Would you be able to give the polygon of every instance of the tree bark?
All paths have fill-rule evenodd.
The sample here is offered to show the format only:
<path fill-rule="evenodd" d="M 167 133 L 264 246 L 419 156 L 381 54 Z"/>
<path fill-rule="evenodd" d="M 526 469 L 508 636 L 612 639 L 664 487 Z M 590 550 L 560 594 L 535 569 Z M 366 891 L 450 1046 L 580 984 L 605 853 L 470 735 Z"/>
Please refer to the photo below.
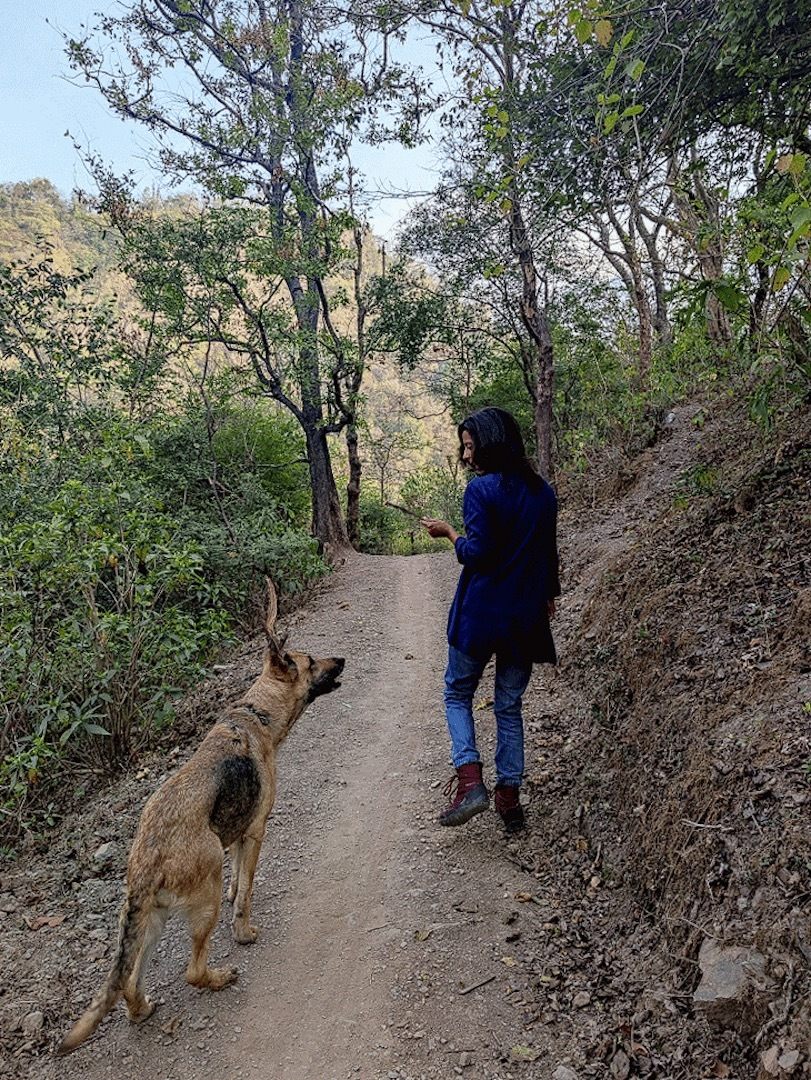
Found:
<path fill-rule="evenodd" d="M 554 348 L 548 319 L 545 311 L 539 303 L 537 274 L 533 252 L 526 229 L 517 189 L 511 191 L 512 199 L 510 229 L 511 248 L 518 260 L 522 278 L 522 293 L 520 301 L 521 319 L 529 335 L 528 350 L 534 394 L 534 413 L 538 466 L 543 476 L 551 483 L 554 479 L 554 469 L 552 445 L 552 431 L 554 376 Z"/>
<path fill-rule="evenodd" d="M 321 541 L 329 555 L 339 552 L 349 546 L 325 433 L 319 426 L 312 427 L 308 425 L 305 430 L 310 479 L 313 495 L 312 504 L 312 534 Z"/>
<path fill-rule="evenodd" d="M 637 382 L 640 389 L 644 391 L 649 389 L 653 342 L 653 317 L 635 237 L 633 233 L 633 210 L 630 216 L 628 230 L 624 229 L 612 204 L 606 200 L 605 207 L 609 219 L 622 245 L 624 254 L 615 254 L 614 258 L 623 260 L 628 274 L 622 274 L 638 316 L 639 352 L 637 370 Z M 607 257 L 613 262 L 606 249 L 610 249 L 610 241 L 606 229 L 603 235 Z"/>
<path fill-rule="evenodd" d="M 362 464 L 359 452 L 357 426 L 353 423 L 348 423 L 345 434 L 348 458 L 349 476 L 346 490 L 347 494 L 346 527 L 348 539 L 352 546 L 357 550 L 360 544 L 360 501 Z"/>

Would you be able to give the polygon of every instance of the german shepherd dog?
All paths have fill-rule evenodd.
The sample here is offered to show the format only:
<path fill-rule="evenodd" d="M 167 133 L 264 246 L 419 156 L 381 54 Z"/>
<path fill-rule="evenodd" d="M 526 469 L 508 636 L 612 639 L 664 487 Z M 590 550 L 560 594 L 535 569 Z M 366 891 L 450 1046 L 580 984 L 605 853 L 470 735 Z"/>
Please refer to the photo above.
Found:
<path fill-rule="evenodd" d="M 233 904 L 232 932 L 238 944 L 254 943 L 258 930 L 249 923 L 253 880 L 268 817 L 274 803 L 276 784 L 276 750 L 309 702 L 339 686 L 338 678 L 346 662 L 341 658 L 314 659 L 306 653 L 286 651 L 274 632 L 278 600 L 272 583 L 268 579 L 267 641 L 261 674 L 241 698 L 228 708 L 191 758 L 150 797 L 144 808 L 128 861 L 126 897 L 120 915 L 117 955 L 104 985 L 56 1051 L 64 1056 L 84 1043 L 123 995 L 132 1022 L 144 1021 L 155 1009 L 144 989 L 144 975 L 167 918 L 176 910 L 186 914 L 193 944 L 185 978 L 193 986 L 218 990 L 236 981 L 237 969 L 208 967 L 209 942 L 220 913 L 224 850 L 229 850 L 232 872 L 228 898 Z"/>

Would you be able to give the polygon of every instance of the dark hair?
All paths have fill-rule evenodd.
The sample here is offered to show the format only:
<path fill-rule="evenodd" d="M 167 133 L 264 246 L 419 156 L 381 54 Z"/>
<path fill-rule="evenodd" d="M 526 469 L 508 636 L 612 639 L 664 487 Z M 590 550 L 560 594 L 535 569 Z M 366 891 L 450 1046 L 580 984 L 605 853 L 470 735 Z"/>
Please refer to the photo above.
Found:
<path fill-rule="evenodd" d="M 474 465 L 484 473 L 501 473 L 507 476 L 520 476 L 531 490 L 540 490 L 542 480 L 527 458 L 521 431 L 514 417 L 507 411 L 497 407 L 486 407 L 468 416 L 457 428 L 460 442 L 460 459 L 463 455 L 462 434 L 468 432 L 474 444 Z"/>

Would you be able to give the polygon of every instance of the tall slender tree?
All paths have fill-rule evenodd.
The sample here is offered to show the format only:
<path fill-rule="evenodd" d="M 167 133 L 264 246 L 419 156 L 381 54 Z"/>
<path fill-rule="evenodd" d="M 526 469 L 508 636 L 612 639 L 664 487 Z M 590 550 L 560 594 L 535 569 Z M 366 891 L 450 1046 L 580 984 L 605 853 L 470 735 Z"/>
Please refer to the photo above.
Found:
<path fill-rule="evenodd" d="M 326 337 L 332 335 L 331 303 L 325 281 L 337 258 L 336 217 L 343 207 L 338 137 L 371 123 L 378 138 L 390 113 L 393 126 L 406 126 L 417 97 L 403 94 L 405 73 L 391 62 L 389 42 L 398 27 L 380 18 L 355 20 L 350 9 L 312 0 L 134 0 L 119 14 L 102 17 L 91 32 L 67 44 L 73 68 L 100 91 L 117 114 L 145 126 L 155 138 L 160 166 L 171 181 L 191 181 L 220 205 L 232 203 L 262 209 L 262 264 L 266 275 L 281 284 L 294 319 L 292 327 L 281 328 L 282 340 L 265 340 L 270 323 L 247 304 L 244 290 L 235 299 L 267 354 L 293 356 L 294 391 L 271 373 L 262 383 L 264 391 L 294 410 L 305 434 L 313 500 L 313 532 L 323 543 L 341 548 L 348 543 L 327 438 L 350 422 L 353 410 L 342 407 L 356 395 L 354 368 L 324 348 Z"/>

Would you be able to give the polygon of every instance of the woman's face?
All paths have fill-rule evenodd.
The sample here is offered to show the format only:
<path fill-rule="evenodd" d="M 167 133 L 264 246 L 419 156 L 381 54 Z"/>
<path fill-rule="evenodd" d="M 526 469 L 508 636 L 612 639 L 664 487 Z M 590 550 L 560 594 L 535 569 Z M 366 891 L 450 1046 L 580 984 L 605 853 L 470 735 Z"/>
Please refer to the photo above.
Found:
<path fill-rule="evenodd" d="M 461 436 L 462 450 L 462 459 L 465 465 L 472 469 L 475 469 L 474 457 L 475 449 L 473 439 L 468 431 L 463 431 Z"/>

